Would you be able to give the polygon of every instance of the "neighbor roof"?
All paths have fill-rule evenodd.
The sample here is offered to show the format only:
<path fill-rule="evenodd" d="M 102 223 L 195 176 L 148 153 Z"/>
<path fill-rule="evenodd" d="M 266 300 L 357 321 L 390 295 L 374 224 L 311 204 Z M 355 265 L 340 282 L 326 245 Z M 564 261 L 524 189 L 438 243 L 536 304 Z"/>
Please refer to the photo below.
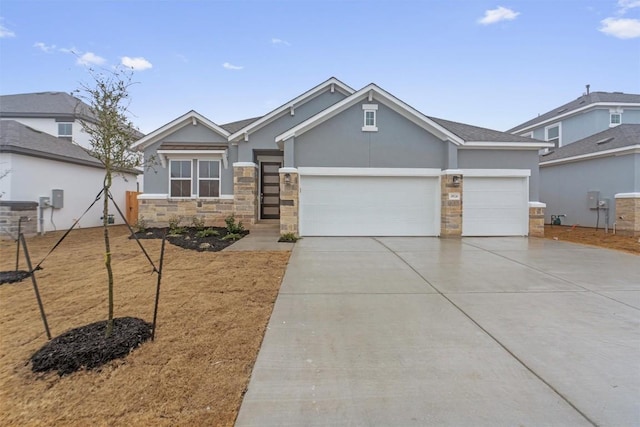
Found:
<path fill-rule="evenodd" d="M 264 116 L 262 116 L 241 120 L 225 124 L 219 125 L 231 134 L 232 134 L 245 127 L 258 120 Z"/>
<path fill-rule="evenodd" d="M 0 152 L 19 154 L 71 163 L 99 168 L 103 169 L 104 167 L 100 161 L 89 154 L 81 147 L 68 140 L 55 137 L 49 134 L 34 129 L 14 120 L 0 120 Z M 141 172 L 135 170 L 126 170 L 126 172 L 137 174 Z"/>
<path fill-rule="evenodd" d="M 636 104 L 640 107 L 640 94 L 627 94 L 620 92 L 591 92 L 593 93 L 583 95 L 572 101 L 510 129 L 506 132 L 517 132 L 522 131 L 535 125 L 555 118 L 561 115 L 566 115 L 576 110 L 600 104 Z"/>
<path fill-rule="evenodd" d="M 7 118 L 49 118 L 70 119 L 81 118 L 79 119 L 91 120 L 91 114 L 89 106 L 79 99 L 63 92 L 42 92 L 38 93 L 31 93 L 0 96 L 0 117 Z"/>
<path fill-rule="evenodd" d="M 530 138 L 514 135 L 508 133 L 480 127 L 475 126 L 451 121 L 433 117 L 428 117 L 432 120 L 448 130 L 458 136 L 466 142 L 511 142 L 534 143 L 544 142 Z"/>
<path fill-rule="evenodd" d="M 554 149 L 540 156 L 541 165 L 553 161 L 578 157 L 582 158 L 591 154 L 596 155 L 599 153 L 631 146 L 640 146 L 640 124 L 622 124 L 559 148 Z"/>

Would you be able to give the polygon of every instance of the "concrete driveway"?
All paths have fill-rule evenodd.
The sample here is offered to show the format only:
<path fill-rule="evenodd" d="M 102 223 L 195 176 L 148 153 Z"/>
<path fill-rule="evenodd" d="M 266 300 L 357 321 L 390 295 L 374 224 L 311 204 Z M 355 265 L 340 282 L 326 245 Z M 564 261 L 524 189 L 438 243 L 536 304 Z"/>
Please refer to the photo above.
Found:
<path fill-rule="evenodd" d="M 236 424 L 242 426 L 376 425 L 525 426 L 639 426 L 640 420 L 640 256 L 543 239 L 507 238 L 466 238 L 458 241 L 433 238 L 306 238 L 296 243 Z"/>

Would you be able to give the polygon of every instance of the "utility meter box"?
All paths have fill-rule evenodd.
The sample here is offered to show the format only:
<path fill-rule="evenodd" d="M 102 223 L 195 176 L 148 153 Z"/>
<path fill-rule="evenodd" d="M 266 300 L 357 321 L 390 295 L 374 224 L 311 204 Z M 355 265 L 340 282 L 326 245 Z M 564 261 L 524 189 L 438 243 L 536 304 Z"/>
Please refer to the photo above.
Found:
<path fill-rule="evenodd" d="M 600 209 L 609 209 L 609 199 L 601 199 L 603 200 L 599 200 L 598 205 Z"/>
<path fill-rule="evenodd" d="M 64 191 L 61 189 L 53 189 L 52 192 L 52 198 L 51 203 L 52 207 L 56 209 L 60 209 L 63 208 L 64 203 Z"/>
<path fill-rule="evenodd" d="M 597 209 L 599 208 L 598 204 L 599 198 L 599 191 L 588 191 L 587 196 L 588 209 Z"/>

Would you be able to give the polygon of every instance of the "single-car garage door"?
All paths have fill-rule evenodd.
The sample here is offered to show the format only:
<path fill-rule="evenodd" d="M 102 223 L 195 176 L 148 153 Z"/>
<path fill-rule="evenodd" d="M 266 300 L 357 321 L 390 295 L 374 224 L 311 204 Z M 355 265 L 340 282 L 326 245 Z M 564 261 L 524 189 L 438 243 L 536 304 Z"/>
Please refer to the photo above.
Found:
<path fill-rule="evenodd" d="M 300 235 L 306 236 L 439 236 L 440 226 L 440 215 L 439 211 L 440 197 L 439 170 L 425 169 L 327 168 L 299 168 L 300 178 Z"/>
<path fill-rule="evenodd" d="M 475 177 L 465 174 L 463 182 L 463 221 L 462 236 L 523 236 L 528 234 L 528 177 Z"/>

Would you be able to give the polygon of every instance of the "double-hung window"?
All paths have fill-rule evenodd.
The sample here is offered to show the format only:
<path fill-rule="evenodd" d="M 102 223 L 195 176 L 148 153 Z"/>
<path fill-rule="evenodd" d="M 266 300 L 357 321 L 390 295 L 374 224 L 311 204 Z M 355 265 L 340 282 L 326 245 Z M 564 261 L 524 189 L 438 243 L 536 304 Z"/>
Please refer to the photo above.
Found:
<path fill-rule="evenodd" d="M 220 193 L 220 161 L 216 160 L 198 160 L 198 197 L 203 198 L 212 198 L 219 197 Z"/>
<path fill-rule="evenodd" d="M 545 140 L 554 144 L 556 148 L 561 146 L 560 131 L 560 124 L 556 124 L 556 125 L 549 126 L 545 128 Z"/>
<path fill-rule="evenodd" d="M 191 197 L 192 181 L 192 160 L 170 160 L 170 197 L 181 198 Z"/>
<path fill-rule="evenodd" d="M 73 132 L 73 124 L 71 123 L 58 123 L 58 138 L 66 139 L 71 140 L 73 135 L 72 130 Z"/>

